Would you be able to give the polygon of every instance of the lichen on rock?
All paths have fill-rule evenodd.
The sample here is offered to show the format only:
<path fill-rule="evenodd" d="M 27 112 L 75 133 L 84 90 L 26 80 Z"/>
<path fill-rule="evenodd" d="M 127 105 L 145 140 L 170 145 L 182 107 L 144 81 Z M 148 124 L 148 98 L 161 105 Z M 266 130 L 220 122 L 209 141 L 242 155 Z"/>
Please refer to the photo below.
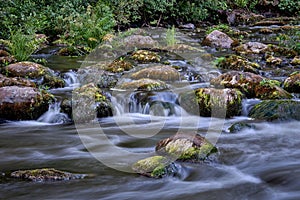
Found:
<path fill-rule="evenodd" d="M 131 58 L 138 61 L 143 63 L 154 62 L 160 62 L 160 57 L 156 52 L 147 50 L 137 50 L 132 53 Z"/>

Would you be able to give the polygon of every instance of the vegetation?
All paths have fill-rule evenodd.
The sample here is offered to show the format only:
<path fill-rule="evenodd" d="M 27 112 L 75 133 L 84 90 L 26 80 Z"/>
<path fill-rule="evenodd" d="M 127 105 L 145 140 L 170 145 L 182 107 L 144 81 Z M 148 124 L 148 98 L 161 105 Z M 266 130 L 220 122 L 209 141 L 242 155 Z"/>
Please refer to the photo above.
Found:
<path fill-rule="evenodd" d="M 173 25 L 171 29 L 167 29 L 166 36 L 166 42 L 168 46 L 172 46 L 176 44 L 176 40 L 175 35 L 176 37 L 176 31 L 174 26 Z"/>
<path fill-rule="evenodd" d="M 253 11 L 267 7 L 262 5 L 267 2 L 268 6 L 273 6 L 277 12 L 281 12 L 288 15 L 291 13 L 299 14 L 300 9 L 299 0 L 282 0 L 277 3 L 272 4 L 267 1 L 233 0 L 231 1 L 225 0 L 121 0 L 37 0 L 11 0 L 7 1 L 1 1 L 0 10 L 0 39 L 9 40 L 17 46 L 10 46 L 10 52 L 20 60 L 24 60 L 28 59 L 28 55 L 35 50 L 34 45 L 29 42 L 36 33 L 42 33 L 48 36 L 50 42 L 57 41 L 75 47 L 79 46 L 88 52 L 95 48 L 102 40 L 103 36 L 115 29 L 120 30 L 126 29 L 129 27 L 152 26 L 164 26 L 177 25 L 190 22 L 195 23 L 205 20 L 218 21 L 222 10 L 230 10 L 240 8 Z M 172 44 L 176 41 L 172 39 L 173 29 L 168 33 L 169 38 L 167 40 Z M 224 24 L 214 28 L 226 31 L 229 27 Z M 299 51 L 299 46 L 298 42 L 294 48 Z M 215 30 L 212 27 L 209 31 Z M 293 40 L 297 41 L 297 37 Z"/>

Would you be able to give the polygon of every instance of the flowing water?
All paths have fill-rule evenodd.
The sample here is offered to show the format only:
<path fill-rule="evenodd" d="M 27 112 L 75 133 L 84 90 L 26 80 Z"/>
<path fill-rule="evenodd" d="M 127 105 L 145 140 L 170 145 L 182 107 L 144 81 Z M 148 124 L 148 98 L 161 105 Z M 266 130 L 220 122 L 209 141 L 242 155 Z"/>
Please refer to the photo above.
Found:
<path fill-rule="evenodd" d="M 244 129 L 237 133 L 229 133 L 228 127 L 236 122 L 248 121 L 247 114 L 253 105 L 260 101 L 256 99 L 244 100 L 243 105 L 243 116 L 222 120 L 194 116 L 184 112 L 176 102 L 176 95 L 170 92 L 154 93 L 144 105 L 137 101 L 136 95 L 141 95 L 137 92 L 125 97 L 116 95 L 111 99 L 116 106 L 116 112 L 114 117 L 105 118 L 95 122 L 99 126 L 93 127 L 80 127 L 71 123 L 66 115 L 60 112 L 59 101 L 49 106 L 49 110 L 36 121 L 6 121 L 0 125 L 0 199 L 115 199 L 243 199 L 300 199 L 300 125 L 300 121 L 272 122 L 253 122 L 253 127 Z M 176 162 L 178 174 L 160 179 L 153 179 L 133 173 L 125 172 L 114 169 L 99 161 L 99 156 L 108 158 L 117 165 L 128 165 L 132 162 L 131 157 L 110 151 L 110 146 L 118 147 L 133 155 L 155 152 L 155 144 L 160 140 L 174 135 L 179 130 L 194 131 L 195 126 L 197 132 L 208 137 L 215 137 L 218 154 L 210 156 L 207 161 L 199 163 L 190 163 Z M 46 167 L 85 175 L 85 179 L 55 182 L 30 182 L 13 179 L 4 176 L 15 170 L 41 168 Z M 67 84 L 65 88 L 50 90 L 57 96 L 70 96 L 72 89 L 78 86 L 76 73 L 68 70 L 75 67 L 61 66 Z M 83 140 L 93 140 L 94 132 L 102 132 L 110 141 L 102 140 L 98 143 L 93 142 L 94 151 L 84 145 Z M 194 87 L 205 87 L 206 83 L 200 83 Z"/>

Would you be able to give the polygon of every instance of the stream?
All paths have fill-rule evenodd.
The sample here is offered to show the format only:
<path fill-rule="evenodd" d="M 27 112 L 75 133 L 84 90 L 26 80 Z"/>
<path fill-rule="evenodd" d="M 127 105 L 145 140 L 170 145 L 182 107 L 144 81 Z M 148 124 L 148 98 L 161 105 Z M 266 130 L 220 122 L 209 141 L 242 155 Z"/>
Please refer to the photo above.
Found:
<path fill-rule="evenodd" d="M 112 99 L 117 108 L 114 116 L 98 119 L 95 123 L 97 127 L 91 126 L 82 127 L 72 123 L 66 114 L 60 112 L 59 101 L 49 106 L 49 110 L 36 121 L 6 121 L 0 124 L 0 174 L 22 169 L 53 168 L 79 174 L 84 174 L 86 178 L 67 181 L 49 182 L 32 182 L 12 179 L 4 180 L 0 179 L 0 199 L 99 199 L 103 200 L 126 199 L 207 199 L 299 199 L 300 193 L 300 121 L 264 122 L 253 123 L 255 127 L 243 129 L 237 133 L 231 133 L 227 130 L 233 123 L 249 121 L 247 114 L 252 106 L 260 101 L 256 99 L 248 99 L 243 102 L 243 112 L 242 116 L 221 120 L 214 118 L 200 117 L 189 114 L 183 111 L 179 105 L 172 110 L 168 110 L 164 106 L 150 109 L 148 104 L 143 106 L 133 101 L 127 109 L 129 97 L 118 96 L 116 92 Z M 153 179 L 134 173 L 127 172 L 115 169 L 125 163 L 132 164 L 130 157 L 109 151 L 111 145 L 120 148 L 131 154 L 150 153 L 155 151 L 155 144 L 160 140 L 174 135 L 178 130 L 191 131 L 196 130 L 199 134 L 217 136 L 216 145 L 218 149 L 218 154 L 212 156 L 206 161 L 200 163 L 176 162 L 179 173 L 160 179 Z M 48 62 L 47 66 L 64 74 L 64 78 L 67 84 L 66 88 L 54 89 L 49 91 L 58 97 L 72 96 L 72 89 L 78 87 L 78 81 L 74 69 L 78 69 L 82 62 L 83 58 L 68 58 L 64 60 L 58 56 L 42 53 L 37 57 L 46 58 Z M 96 144 L 93 152 L 82 143 L 85 137 L 93 141 L 93 133 L 99 131 L 108 138 L 109 142 L 103 140 Z M 152 99 L 175 104 L 176 95 L 169 92 L 153 93 Z M 116 167 L 110 168 L 98 158 L 109 158 Z M 194 87 L 205 87 L 206 83 L 195 83 Z M 199 42 L 196 38 L 193 42 Z M 131 129 L 134 134 L 130 134 Z"/>

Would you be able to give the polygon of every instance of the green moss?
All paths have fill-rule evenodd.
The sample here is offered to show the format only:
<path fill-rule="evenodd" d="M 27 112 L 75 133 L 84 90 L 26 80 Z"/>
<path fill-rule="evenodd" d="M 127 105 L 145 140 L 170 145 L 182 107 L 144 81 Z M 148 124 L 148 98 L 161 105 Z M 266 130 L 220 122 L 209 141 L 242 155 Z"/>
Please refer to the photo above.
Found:
<path fill-rule="evenodd" d="M 146 50 L 140 50 L 133 52 L 133 54 L 131 56 L 132 59 L 145 63 L 148 62 L 159 62 L 160 60 L 160 56 L 155 52 L 150 51 Z"/>

